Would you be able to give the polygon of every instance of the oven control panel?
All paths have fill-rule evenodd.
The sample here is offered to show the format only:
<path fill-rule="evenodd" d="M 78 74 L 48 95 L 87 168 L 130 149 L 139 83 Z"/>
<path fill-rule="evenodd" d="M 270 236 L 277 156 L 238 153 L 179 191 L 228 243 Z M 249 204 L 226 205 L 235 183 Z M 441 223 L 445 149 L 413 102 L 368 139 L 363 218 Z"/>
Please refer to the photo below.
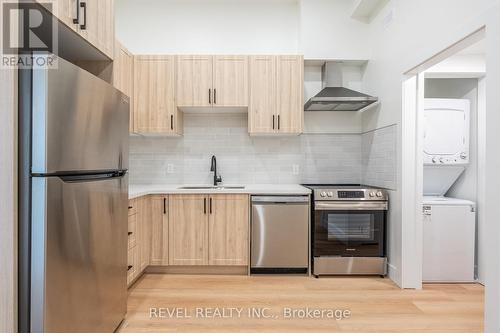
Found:
<path fill-rule="evenodd" d="M 382 189 L 370 188 L 364 189 L 314 189 L 314 200 L 337 200 L 360 201 L 366 200 L 371 201 L 388 201 L 388 194 L 386 190 Z"/>
<path fill-rule="evenodd" d="M 365 192 L 363 191 L 337 191 L 338 198 L 341 199 L 360 199 L 365 198 Z"/>

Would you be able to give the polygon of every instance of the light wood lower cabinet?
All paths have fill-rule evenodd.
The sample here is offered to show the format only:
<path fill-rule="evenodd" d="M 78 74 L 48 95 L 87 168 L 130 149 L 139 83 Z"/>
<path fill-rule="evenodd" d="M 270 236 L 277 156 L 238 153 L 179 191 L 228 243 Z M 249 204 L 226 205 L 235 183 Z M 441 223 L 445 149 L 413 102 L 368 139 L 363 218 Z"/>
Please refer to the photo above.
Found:
<path fill-rule="evenodd" d="M 141 274 L 150 263 L 151 248 L 151 202 L 147 196 L 129 200 L 128 233 L 128 271 L 127 280 L 129 285 Z"/>
<path fill-rule="evenodd" d="M 137 214 L 132 214 L 134 215 L 129 215 L 128 220 L 128 248 L 129 250 L 137 246 Z"/>
<path fill-rule="evenodd" d="M 249 200 L 248 195 L 215 194 L 217 195 L 169 195 L 169 265 L 248 265 L 248 222 L 249 218 L 248 211 Z"/>
<path fill-rule="evenodd" d="M 148 266 L 150 262 L 151 244 L 151 235 L 152 237 L 151 228 L 151 202 L 149 197 L 141 197 L 136 200 L 137 202 L 137 228 L 138 234 L 137 236 L 139 240 L 138 242 L 140 263 L 139 268 L 140 274 Z"/>
<path fill-rule="evenodd" d="M 130 286 L 132 282 L 136 279 L 139 274 L 138 271 L 139 259 L 138 255 L 137 246 L 130 249 L 128 251 L 128 262 L 127 281 L 127 285 L 129 285 Z"/>
<path fill-rule="evenodd" d="M 208 259 L 209 265 L 248 265 L 248 249 L 249 238 L 248 234 L 249 224 L 249 200 L 248 195 L 232 194 L 222 194 L 218 195 L 209 195 L 209 221 L 208 226 L 209 240 Z"/>
<path fill-rule="evenodd" d="M 168 235 L 168 197 L 163 195 L 155 195 L 150 197 L 151 205 L 151 221 L 150 219 L 151 227 L 151 250 L 150 265 L 155 266 L 163 266 L 168 265 L 169 261 L 168 252 L 168 246 L 169 242 Z"/>
<path fill-rule="evenodd" d="M 128 262 L 127 279 L 127 284 L 129 285 L 135 280 L 138 275 L 140 263 L 137 242 L 138 238 L 137 227 L 137 219 L 138 217 L 136 204 L 137 200 L 133 199 L 129 200 L 128 209 L 128 249 L 127 258 Z"/>
<path fill-rule="evenodd" d="M 169 195 L 169 265 L 208 265 L 208 253 L 207 249 L 208 237 L 208 228 L 207 195 Z"/>
<path fill-rule="evenodd" d="M 129 268 L 127 277 L 128 285 L 134 282 L 144 271 L 149 266 L 246 266 L 249 262 L 248 254 L 249 250 L 249 196 L 245 194 L 183 194 L 181 195 L 150 195 L 129 200 L 128 234 L 128 262 Z"/>

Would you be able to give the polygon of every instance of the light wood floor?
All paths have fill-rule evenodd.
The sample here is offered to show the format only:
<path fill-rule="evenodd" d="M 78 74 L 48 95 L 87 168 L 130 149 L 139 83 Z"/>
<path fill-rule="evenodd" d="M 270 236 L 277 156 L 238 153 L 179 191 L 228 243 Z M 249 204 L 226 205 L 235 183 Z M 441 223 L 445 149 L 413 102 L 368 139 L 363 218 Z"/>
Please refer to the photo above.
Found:
<path fill-rule="evenodd" d="M 475 284 L 425 285 L 424 290 L 401 290 L 389 280 L 376 277 L 346 278 L 322 278 L 267 276 L 203 276 L 147 274 L 129 290 L 128 315 L 118 333 L 194 332 L 299 332 L 414 333 L 418 332 L 433 333 L 468 333 L 483 332 L 483 287 Z M 352 314 L 350 319 L 284 319 L 283 312 L 285 307 L 297 309 L 302 308 L 350 310 Z M 212 319 L 196 317 L 196 308 L 244 308 L 241 317 Z M 157 308 L 185 308 L 192 318 L 150 318 L 150 307 Z M 249 308 L 270 308 L 269 312 L 279 318 L 263 319 L 249 318 L 247 312 Z"/>

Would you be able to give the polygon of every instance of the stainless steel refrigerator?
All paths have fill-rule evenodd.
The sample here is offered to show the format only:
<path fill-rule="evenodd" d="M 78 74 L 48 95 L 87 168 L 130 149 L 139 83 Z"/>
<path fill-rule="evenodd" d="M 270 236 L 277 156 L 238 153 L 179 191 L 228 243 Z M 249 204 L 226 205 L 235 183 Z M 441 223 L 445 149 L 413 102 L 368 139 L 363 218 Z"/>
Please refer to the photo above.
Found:
<path fill-rule="evenodd" d="M 43 333 L 111 333 L 118 327 L 126 312 L 127 240 L 129 103 L 129 98 L 107 83 L 63 59 L 59 59 L 58 69 L 21 70 L 19 77 L 19 127 L 19 193 L 19 324 L 20 332 Z"/>

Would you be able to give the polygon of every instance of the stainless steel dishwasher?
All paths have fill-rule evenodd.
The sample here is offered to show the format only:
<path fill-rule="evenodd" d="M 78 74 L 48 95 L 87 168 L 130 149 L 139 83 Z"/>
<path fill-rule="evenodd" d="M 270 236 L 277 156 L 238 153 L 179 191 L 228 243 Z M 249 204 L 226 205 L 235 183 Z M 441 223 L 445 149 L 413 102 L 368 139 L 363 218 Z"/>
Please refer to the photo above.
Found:
<path fill-rule="evenodd" d="M 291 273 L 302 274 L 308 273 L 309 261 L 309 196 L 252 196 L 251 227 L 251 274 Z"/>

